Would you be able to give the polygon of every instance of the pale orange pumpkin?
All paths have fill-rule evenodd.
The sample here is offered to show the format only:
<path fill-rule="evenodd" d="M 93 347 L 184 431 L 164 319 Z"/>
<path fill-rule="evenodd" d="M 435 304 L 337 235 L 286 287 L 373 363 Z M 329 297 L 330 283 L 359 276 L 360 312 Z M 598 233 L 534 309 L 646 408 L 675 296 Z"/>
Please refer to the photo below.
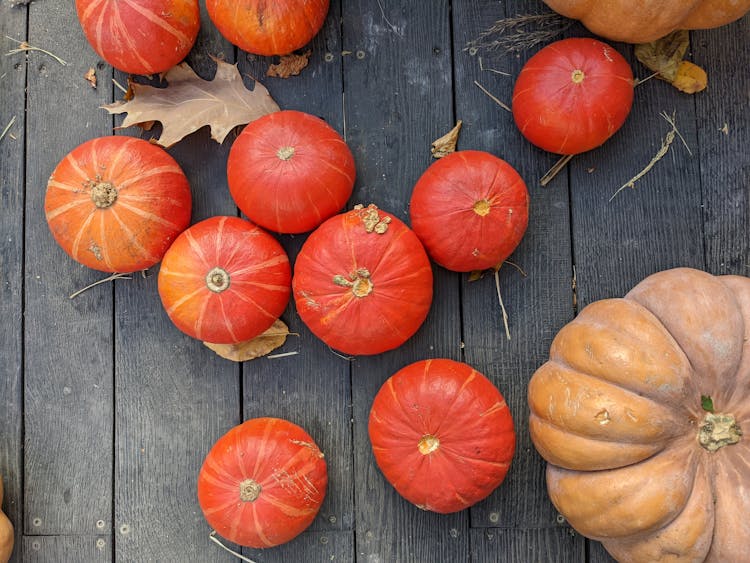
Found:
<path fill-rule="evenodd" d="M 0 563 L 7 563 L 9 560 L 13 550 L 14 544 L 14 529 L 12 524 L 7 516 L 0 507 Z M 0 506 L 1 506 L 4 492 L 3 487 L 2 477 L 0 474 Z"/>
<path fill-rule="evenodd" d="M 632 43 L 646 43 L 660 38 L 678 29 L 706 29 L 722 26 L 738 19 L 750 10 L 750 0 L 645 0 L 635 3 L 631 0 L 544 0 L 548 6 L 563 16 L 579 20 L 592 32 L 607 39 Z"/>
<path fill-rule="evenodd" d="M 623 298 L 593 302 L 558 333 L 551 346 L 550 359 L 531 377 L 528 392 L 531 437 L 538 451 L 547 461 L 547 486 L 552 502 L 580 534 L 598 540 L 620 562 L 689 561 L 733 562 L 746 561 L 750 537 L 750 317 L 750 277 L 711 275 L 697 270 L 682 268 L 657 273 L 645 279 Z"/>

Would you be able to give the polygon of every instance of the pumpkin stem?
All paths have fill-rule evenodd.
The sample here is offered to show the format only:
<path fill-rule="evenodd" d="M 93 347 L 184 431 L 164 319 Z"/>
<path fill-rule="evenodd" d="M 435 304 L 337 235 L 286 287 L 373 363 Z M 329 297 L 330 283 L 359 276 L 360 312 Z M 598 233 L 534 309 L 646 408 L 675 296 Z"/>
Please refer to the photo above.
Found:
<path fill-rule="evenodd" d="M 490 213 L 491 207 L 490 203 L 486 198 L 476 201 L 473 206 L 473 210 L 477 215 L 481 216 L 485 216 Z"/>
<path fill-rule="evenodd" d="M 580 84 L 584 80 L 585 76 L 585 74 L 582 70 L 578 69 L 577 69 L 572 72 L 571 77 L 572 82 L 576 84 Z"/>
<path fill-rule="evenodd" d="M 244 502 L 252 502 L 256 500 L 259 496 L 262 489 L 261 485 L 252 479 L 246 479 L 240 483 L 240 499 Z"/>
<path fill-rule="evenodd" d="M 102 209 L 108 208 L 116 201 L 118 194 L 117 189 L 109 182 L 103 182 L 98 179 L 91 184 L 91 198 L 97 208 Z"/>
<path fill-rule="evenodd" d="M 418 445 L 419 452 L 423 455 L 427 455 L 435 451 L 439 448 L 440 442 L 438 438 L 434 435 L 426 434 L 419 440 Z"/>
<path fill-rule="evenodd" d="M 370 272 L 365 268 L 360 268 L 352 275 L 350 280 L 341 275 L 335 275 L 332 280 L 334 284 L 344 287 L 350 287 L 354 296 L 361 298 L 370 294 L 373 290 L 374 286 L 370 278 Z"/>
<path fill-rule="evenodd" d="M 209 271 L 205 278 L 208 289 L 216 293 L 220 293 L 229 288 L 230 284 L 230 277 L 227 271 L 219 267 L 215 267 Z"/>
<path fill-rule="evenodd" d="M 698 439 L 701 446 L 710 452 L 714 452 L 725 446 L 737 443 L 743 434 L 733 415 L 708 412 L 704 418 L 699 430 Z"/>
<path fill-rule="evenodd" d="M 295 148 L 291 146 L 286 146 L 278 149 L 277 156 L 280 160 L 287 161 L 293 156 L 295 152 Z"/>

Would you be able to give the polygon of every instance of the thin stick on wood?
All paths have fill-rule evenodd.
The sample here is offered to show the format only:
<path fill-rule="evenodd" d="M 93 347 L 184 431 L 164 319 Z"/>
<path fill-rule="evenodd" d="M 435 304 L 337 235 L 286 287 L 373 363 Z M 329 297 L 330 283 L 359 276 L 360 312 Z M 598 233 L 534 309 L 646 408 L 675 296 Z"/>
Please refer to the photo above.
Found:
<path fill-rule="evenodd" d="M 498 298 L 502 313 L 503 320 L 506 336 L 508 340 L 511 340 L 511 335 L 509 330 L 508 315 L 506 310 L 504 306 L 503 300 L 501 295 L 499 275 L 499 267 L 494 273 L 495 284 Z"/>
<path fill-rule="evenodd" d="M 509 112 L 512 112 L 511 108 L 506 104 L 501 101 L 491 93 L 483 86 L 479 82 L 475 80 L 474 84 L 478 87 L 489 97 L 494 101 L 501 107 Z"/>
<path fill-rule="evenodd" d="M 0 134 L 0 140 L 2 140 L 16 121 L 16 116 L 13 116 L 10 121 L 3 130 Z"/>
<path fill-rule="evenodd" d="M 509 260 L 506 260 L 502 263 L 508 264 L 514 267 L 523 277 L 527 277 L 527 273 L 517 264 Z"/>
<path fill-rule="evenodd" d="M 638 86 L 652 79 L 660 74 L 659 72 L 654 72 L 654 73 L 650 75 L 643 79 L 636 79 L 636 80 L 633 87 Z"/>
<path fill-rule="evenodd" d="M 123 92 L 127 94 L 128 90 L 128 89 L 121 85 L 116 79 L 112 78 L 112 81 L 115 86 Z"/>
<path fill-rule="evenodd" d="M 69 296 L 70 299 L 73 299 L 81 294 L 86 291 L 98 285 L 119 279 L 133 279 L 129 274 L 121 273 L 115 273 L 107 277 L 94 282 L 83 288 L 78 290 Z"/>
<path fill-rule="evenodd" d="M 291 352 L 282 353 L 271 355 L 266 356 L 267 359 L 276 359 L 295 355 L 299 354 L 299 351 L 289 351 Z"/>
<path fill-rule="evenodd" d="M 492 68 L 486 67 L 483 66 L 483 60 L 481 56 L 478 57 L 479 63 L 480 71 L 486 71 L 491 72 L 505 76 L 511 76 L 510 73 L 509 73 Z"/>
<path fill-rule="evenodd" d="M 330 351 L 330 352 L 339 357 L 350 362 L 355 360 L 356 359 L 352 356 L 346 356 L 337 352 L 331 348 L 329 345 L 328 347 Z"/>
<path fill-rule="evenodd" d="M 58 56 L 51 52 L 41 48 L 29 45 L 26 41 L 20 41 L 10 37 L 6 35 L 6 38 L 18 44 L 19 48 L 13 49 L 6 53 L 6 56 L 23 52 L 34 51 L 40 52 L 47 55 L 51 57 L 63 66 L 66 66 L 68 63 L 64 60 Z"/>
<path fill-rule="evenodd" d="M 559 172 L 563 170 L 568 163 L 575 155 L 565 155 L 558 160 L 550 169 L 540 180 L 540 184 L 543 186 L 547 186 L 547 184 L 553 180 Z"/>
<path fill-rule="evenodd" d="M 239 559 L 248 563 L 256 563 L 256 562 L 242 555 L 231 549 L 222 543 L 216 536 L 216 531 L 212 530 L 209 534 L 209 539 L 226 551 L 232 554 Z"/>

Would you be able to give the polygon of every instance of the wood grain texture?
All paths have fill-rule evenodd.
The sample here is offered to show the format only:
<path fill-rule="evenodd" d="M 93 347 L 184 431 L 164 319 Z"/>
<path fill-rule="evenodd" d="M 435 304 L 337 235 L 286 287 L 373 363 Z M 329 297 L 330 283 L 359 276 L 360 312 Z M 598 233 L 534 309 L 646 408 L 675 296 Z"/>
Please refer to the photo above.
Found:
<path fill-rule="evenodd" d="M 703 195 L 706 268 L 715 274 L 750 275 L 750 132 L 748 128 L 748 93 L 750 89 L 750 76 L 744 70 L 750 66 L 750 51 L 746 42 L 750 36 L 750 17 L 746 16 L 733 24 L 715 30 L 691 32 L 691 43 L 694 62 L 707 70 L 709 78 L 709 90 L 695 97 L 697 120 L 697 159 L 700 163 L 700 175 Z"/>
<path fill-rule="evenodd" d="M 68 63 L 65 67 L 40 51 L 28 54 L 25 226 L 25 321 L 24 334 L 25 436 L 25 513 L 23 529 L 30 534 L 97 534 L 97 521 L 110 522 L 112 507 L 112 387 L 113 381 L 112 286 L 101 286 L 71 301 L 69 294 L 104 276 L 72 261 L 55 243 L 47 226 L 43 210 L 44 196 L 48 177 L 65 154 L 86 140 L 111 133 L 111 119 L 97 108 L 111 101 L 110 88 L 93 89 L 84 77 L 89 68 L 96 67 L 100 82 L 106 85 L 112 76 L 87 44 L 76 18 L 72 3 L 36 4 L 29 5 L 29 43 L 58 55 Z"/>
<path fill-rule="evenodd" d="M 100 536 L 92 535 L 54 536 L 23 536 L 24 563 L 54 563 L 78 561 L 90 563 L 102 563 L 112 561 L 112 550 L 111 539 L 109 535 Z"/>
<path fill-rule="evenodd" d="M 584 538 L 564 528 L 526 529 L 487 528 L 470 530 L 471 547 L 471 563 L 527 562 L 542 563 L 583 563 L 586 559 Z"/>
<path fill-rule="evenodd" d="M 497 1 L 453 1 L 456 106 L 457 118 L 464 121 L 458 148 L 487 151 L 507 161 L 525 180 L 530 196 L 529 227 L 519 246 L 509 259 L 523 270 L 525 276 L 510 264 L 503 265 L 499 271 L 502 298 L 509 317 L 510 341 L 506 336 L 493 277 L 490 273 L 480 280 L 469 283 L 464 275 L 462 286 L 464 353 L 465 360 L 492 380 L 504 396 L 513 416 L 517 435 L 517 448 L 508 477 L 490 497 L 472 508 L 472 526 L 553 527 L 557 513 L 547 498 L 544 482 L 544 464 L 531 443 L 528 432 L 527 382 L 536 368 L 545 361 L 553 335 L 573 317 L 572 274 L 567 178 L 564 173 L 543 189 L 538 181 L 558 158 L 534 147 L 521 136 L 510 113 L 501 107 L 475 85 L 475 81 L 510 106 L 515 78 L 523 65 L 534 52 L 525 52 L 519 57 L 509 53 L 481 49 L 474 54 L 463 47 L 500 18 L 539 12 L 535 2 L 507 2 L 504 9 Z M 510 74 L 502 75 L 482 68 L 491 68 Z"/>
<path fill-rule="evenodd" d="M 117 284 L 115 296 L 115 402 L 116 406 L 115 427 L 114 539 L 116 559 L 122 561 L 216 561 L 231 560 L 231 555 L 218 551 L 208 538 L 209 529 L 197 501 L 196 480 L 203 459 L 217 439 L 241 420 L 240 367 L 220 358 L 197 341 L 180 332 L 171 322 L 164 311 L 157 290 L 157 275 L 155 270 L 145 279 L 136 274 L 130 282 Z M 206 127 L 180 141 L 169 151 L 187 174 L 193 196 L 193 222 L 215 215 L 235 215 L 236 211 L 228 192 L 225 169 L 228 147 L 211 140 Z M 202 78 L 212 78 L 217 64 L 208 56 L 224 53 L 226 60 L 232 61 L 234 49 L 219 36 L 203 9 L 202 26 L 196 44 L 187 61 Z M 123 132 L 138 135 L 139 128 Z M 147 139 L 152 133 L 142 133 Z"/>
<path fill-rule="evenodd" d="M 303 533 L 292 541 L 272 549 L 263 550 L 251 549 L 246 551 L 245 555 L 257 563 L 270 563 L 276 561 L 295 562 L 299 561 L 320 562 L 348 562 L 355 561 L 354 550 L 354 531 L 329 531 L 309 531 Z"/>
<path fill-rule="evenodd" d="M 310 332 L 300 319 L 291 300 L 282 317 L 294 335 L 289 336 L 285 345 L 271 354 L 298 353 L 273 359 L 261 358 L 243 364 L 244 413 L 245 419 L 263 416 L 273 416 L 291 420 L 310 433 L 326 457 L 329 480 L 327 493 L 320 511 L 310 530 L 352 530 L 354 519 L 352 502 L 353 490 L 351 419 L 351 394 L 349 362 L 336 355 Z M 340 134 L 344 133 L 343 120 L 340 2 L 332 2 L 324 26 L 308 47 L 312 51 L 308 66 L 298 75 L 286 79 L 266 77 L 268 66 L 278 61 L 278 57 L 261 57 L 241 53 L 239 59 L 241 72 L 259 77 L 282 109 L 303 111 L 323 119 Z M 308 234 L 278 236 L 293 263 Z M 291 559 L 302 559 L 309 544 L 295 539 L 297 553 Z M 352 535 L 340 535 L 341 541 Z M 293 551 L 287 551 L 287 557 L 292 556 Z M 348 549 L 353 552 L 353 542 Z M 279 554 L 279 560 L 286 556 Z"/>
<path fill-rule="evenodd" d="M 414 183 L 431 162 L 430 143 L 453 126 L 452 98 L 451 43 L 448 1 L 431 2 L 429 11 L 416 3 L 349 1 L 343 3 L 344 51 L 352 53 L 344 58 L 344 83 L 347 139 L 353 150 L 358 169 L 358 179 L 352 203 L 372 203 L 408 222 L 408 203 Z M 358 559 L 370 561 L 461 561 L 468 557 L 467 512 L 443 516 L 422 511 L 401 498 L 385 480 L 375 465 L 367 433 L 367 423 L 372 400 L 383 382 L 398 369 L 411 362 L 432 357 L 460 358 L 460 312 L 458 298 L 458 276 L 435 267 L 433 307 L 425 323 L 415 336 L 396 350 L 373 357 L 359 357 L 352 364 L 356 532 Z"/>
<path fill-rule="evenodd" d="M 0 318 L 5 320 L 0 326 L 0 348 L 4 360 L 0 365 L 0 436 L 0 477 L 4 485 L 4 497 L 1 508 L 15 525 L 15 538 L 14 563 L 22 560 L 23 500 L 22 496 L 23 460 L 22 454 L 23 434 L 23 265 L 24 239 L 23 232 L 25 132 L 25 102 L 26 68 L 24 53 L 0 58 L 0 71 L 3 93 L 0 97 L 0 133 L 10 124 L 9 129 L 0 141 L 0 264 Z M 0 37 L 10 49 L 17 46 L 5 38 L 10 37 L 20 41 L 26 39 L 27 9 L 12 8 L 8 3 L 0 3 Z"/>
<path fill-rule="evenodd" d="M 622 296 L 642 279 L 652 273 L 677 266 L 704 268 L 700 173 L 698 158 L 690 155 L 679 138 L 675 139 L 666 155 L 632 188 L 627 188 L 609 201 L 618 188 L 639 173 L 656 154 L 671 127 L 659 114 L 663 111 L 675 115 L 678 129 L 693 152 L 697 150 L 694 100 L 663 81 L 651 80 L 636 87 L 632 111 L 623 127 L 601 147 L 575 157 L 569 165 L 572 206 L 572 231 L 576 269 L 579 308 L 598 299 Z M 616 49 L 630 60 L 635 76 L 645 76 L 650 72 L 631 57 L 632 47 L 617 43 Z"/>

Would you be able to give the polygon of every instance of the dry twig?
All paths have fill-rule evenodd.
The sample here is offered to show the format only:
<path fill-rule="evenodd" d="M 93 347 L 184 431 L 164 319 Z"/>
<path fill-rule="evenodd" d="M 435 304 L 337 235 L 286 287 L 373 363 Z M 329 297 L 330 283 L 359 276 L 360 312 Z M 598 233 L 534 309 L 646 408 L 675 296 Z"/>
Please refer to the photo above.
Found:
<path fill-rule="evenodd" d="M 5 54 L 7 56 L 23 52 L 34 51 L 40 52 L 47 55 L 51 57 L 63 66 L 66 66 L 68 63 L 64 60 L 51 52 L 44 49 L 29 45 L 26 41 L 20 41 L 10 37 L 6 35 L 6 38 L 18 44 L 20 46 L 11 50 Z"/>
<path fill-rule="evenodd" d="M 230 553 L 239 559 L 248 563 L 255 563 L 252 559 L 247 558 L 226 546 L 216 537 L 216 531 L 212 530 L 209 535 L 209 539 L 220 547 L 226 551 Z"/>
<path fill-rule="evenodd" d="M 9 122 L 0 134 L 0 140 L 2 140 L 16 121 L 16 116 L 13 116 Z"/>
<path fill-rule="evenodd" d="M 501 294 L 500 286 L 499 273 L 500 268 L 497 268 L 494 273 L 494 277 L 496 289 L 497 294 L 502 313 L 503 320 L 506 336 L 508 340 L 511 340 L 511 337 L 509 329 L 508 316 Z"/>
<path fill-rule="evenodd" d="M 550 41 L 560 35 L 573 24 L 573 20 L 568 19 L 552 12 L 542 14 L 528 14 L 515 16 L 498 20 L 489 28 L 481 33 L 477 38 L 469 42 L 464 49 L 473 54 L 481 50 L 501 50 L 512 53 L 518 53 Z"/>
<path fill-rule="evenodd" d="M 132 279 L 131 275 L 124 273 L 114 273 L 107 277 L 94 282 L 83 288 L 78 290 L 69 296 L 70 300 L 74 298 L 86 291 L 98 285 L 119 279 Z"/>
<path fill-rule="evenodd" d="M 501 107 L 509 112 L 512 112 L 511 108 L 506 104 L 501 101 L 495 96 L 491 93 L 483 86 L 479 82 L 475 80 L 474 84 L 478 87 L 489 97 L 494 101 Z"/>

